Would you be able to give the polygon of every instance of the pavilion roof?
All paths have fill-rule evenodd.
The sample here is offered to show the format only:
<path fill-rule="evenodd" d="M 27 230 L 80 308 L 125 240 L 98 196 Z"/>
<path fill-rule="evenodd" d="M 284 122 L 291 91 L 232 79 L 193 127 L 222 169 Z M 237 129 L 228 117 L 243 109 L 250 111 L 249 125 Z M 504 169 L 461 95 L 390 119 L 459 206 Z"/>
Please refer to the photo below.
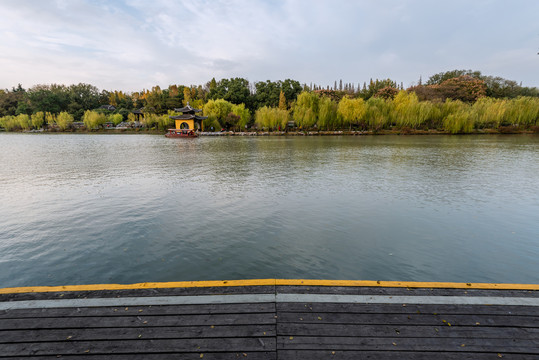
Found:
<path fill-rule="evenodd" d="M 182 114 L 184 115 L 169 116 L 169 118 L 176 120 L 189 120 L 193 119 L 198 120 L 204 120 L 208 118 L 208 117 L 193 115 L 195 114 Z"/>
<path fill-rule="evenodd" d="M 187 105 L 185 107 L 181 108 L 175 108 L 174 111 L 177 112 L 187 113 L 191 112 L 193 113 L 197 113 L 203 111 L 200 109 L 196 109 L 190 106 L 188 102 Z"/>

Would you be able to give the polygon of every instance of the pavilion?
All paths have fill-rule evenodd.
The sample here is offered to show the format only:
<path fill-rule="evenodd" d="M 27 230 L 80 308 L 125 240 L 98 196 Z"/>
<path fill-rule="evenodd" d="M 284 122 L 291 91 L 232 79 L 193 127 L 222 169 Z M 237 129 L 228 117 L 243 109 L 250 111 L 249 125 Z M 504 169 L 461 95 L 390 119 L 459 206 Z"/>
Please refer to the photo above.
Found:
<path fill-rule="evenodd" d="M 200 109 L 196 109 L 192 107 L 187 103 L 186 107 L 180 108 L 175 108 L 174 111 L 182 113 L 181 115 L 169 116 L 170 118 L 175 120 L 175 128 L 180 129 L 203 130 L 202 121 L 209 117 L 199 116 L 195 114 L 203 111 Z"/>

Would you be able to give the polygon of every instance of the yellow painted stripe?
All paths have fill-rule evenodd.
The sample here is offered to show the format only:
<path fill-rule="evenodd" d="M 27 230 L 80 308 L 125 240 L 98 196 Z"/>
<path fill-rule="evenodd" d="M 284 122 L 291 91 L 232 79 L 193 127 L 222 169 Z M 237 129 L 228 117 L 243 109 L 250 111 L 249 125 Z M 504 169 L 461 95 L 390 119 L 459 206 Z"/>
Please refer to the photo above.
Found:
<path fill-rule="evenodd" d="M 413 288 L 445 288 L 468 289 L 492 289 L 515 290 L 539 290 L 539 284 L 514 284 L 492 283 L 466 283 L 444 282 L 408 282 L 386 281 L 354 280 L 327 280 L 305 279 L 276 279 L 276 285 L 317 286 L 331 286 L 354 287 L 390 287 Z"/>
<path fill-rule="evenodd" d="M 130 284 L 106 284 L 84 285 L 52 286 L 22 287 L 0 289 L 0 294 L 17 293 L 42 292 L 55 292 L 78 291 L 118 290 L 140 289 L 159 288 L 184 288 L 207 287 L 219 287 L 242 286 L 254 286 L 275 285 L 275 279 L 254 279 L 252 280 L 241 280 L 219 281 L 197 281 L 175 282 L 153 282 Z"/>
<path fill-rule="evenodd" d="M 489 283 L 464 283 L 442 282 L 408 282 L 386 281 L 354 280 L 327 280 L 305 279 L 247 279 L 249 280 L 209 281 L 163 282 L 153 282 L 130 284 L 106 284 L 84 285 L 54 286 L 21 287 L 11 288 L 0 288 L 0 294 L 42 292 L 94 291 L 105 290 L 121 290 L 138 289 L 161 288 L 184 288 L 207 287 L 262 286 L 272 286 L 276 285 L 285 286 L 331 286 L 354 287 L 389 287 L 412 288 L 444 288 L 467 289 L 490 289 L 513 290 L 539 290 L 539 284 L 511 284 Z"/>

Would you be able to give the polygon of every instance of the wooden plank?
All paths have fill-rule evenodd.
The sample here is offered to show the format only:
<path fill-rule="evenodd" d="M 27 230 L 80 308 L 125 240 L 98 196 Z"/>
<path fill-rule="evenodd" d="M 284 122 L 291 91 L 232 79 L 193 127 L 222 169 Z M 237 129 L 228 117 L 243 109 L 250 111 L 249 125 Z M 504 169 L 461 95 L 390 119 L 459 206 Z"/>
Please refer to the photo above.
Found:
<path fill-rule="evenodd" d="M 92 317 L 47 318 L 4 319 L 0 321 L 0 330 L 48 329 L 77 328 L 137 327 L 144 326 L 164 326 L 225 325 L 268 324 L 276 324 L 275 313 L 255 313 L 253 314 L 224 314 L 190 315 L 166 316 L 144 316 Z"/>
<path fill-rule="evenodd" d="M 518 297 L 539 297 L 539 291 L 533 290 L 494 290 L 472 289 L 455 289 L 433 288 L 400 288 L 378 287 L 343 287 L 309 286 L 276 286 L 275 291 L 279 294 L 293 293 L 296 294 L 305 294 L 309 293 L 318 294 L 360 295 L 397 295 L 420 296 L 469 296 Z"/>
<path fill-rule="evenodd" d="M 275 351 L 260 352 L 240 351 L 242 352 L 223 352 L 185 353 L 137 354 L 118 354 L 96 355 L 91 356 L 92 360 L 167 360 L 236 360 L 240 359 L 253 360 L 275 360 L 277 359 Z M 36 356 L 24 357 L 25 360 L 36 360 L 51 359 L 51 355 L 46 355 L 44 356 Z M 80 360 L 82 356 L 76 355 L 62 355 L 59 359 L 66 360 Z"/>
<path fill-rule="evenodd" d="M 280 323 L 320 323 L 343 324 L 380 324 L 403 325 L 421 325 L 454 326 L 474 326 L 478 323 L 485 326 L 533 327 L 534 328 L 539 327 L 539 317 L 535 316 L 513 316 L 491 315 L 457 315 L 449 314 L 445 315 L 423 314 L 359 314 L 337 313 L 296 313 L 278 312 L 278 318 Z"/>
<path fill-rule="evenodd" d="M 122 316 L 131 315 L 135 316 L 142 315 L 172 315 L 195 314 L 221 314 L 234 313 L 238 314 L 242 313 L 275 312 L 275 303 L 256 303 L 252 304 L 246 303 L 244 304 L 220 304 L 170 305 L 118 307 L 98 307 L 64 308 L 34 309 L 20 309 L 0 311 L 0 319 L 32 318 L 41 317 L 104 316 Z"/>
<path fill-rule="evenodd" d="M 374 313 L 385 314 L 389 313 L 398 314 L 410 313 L 449 314 L 506 315 L 539 316 L 539 307 L 535 306 L 489 305 L 464 305 L 442 304 L 371 304 L 349 303 L 283 303 L 276 303 L 277 312 L 330 312 L 353 313 Z"/>
<path fill-rule="evenodd" d="M 447 337 L 474 338 L 484 338 L 521 339 L 534 340 L 539 338 L 539 328 L 499 327 L 486 327 L 478 325 L 474 327 L 448 326 L 426 326 L 418 325 L 412 326 L 370 325 L 316 324 L 308 323 L 304 324 L 300 323 L 277 323 L 277 334 L 284 336 L 347 336 L 370 337 L 414 337 L 425 338 L 434 337 L 438 338 Z"/>
<path fill-rule="evenodd" d="M 464 305 L 483 305 L 534 306 L 539 307 L 539 298 L 489 297 L 451 296 L 399 296 L 377 295 L 345 295 L 323 294 L 276 294 L 276 302 L 294 302 L 307 303 L 311 302 L 340 303 L 377 304 L 436 304 L 443 305 L 447 304 Z M 267 299 L 274 295 L 237 295 L 242 297 L 249 296 L 257 296 L 251 302 L 266 302 L 261 299 Z M 4 305 L 0 303 L 0 308 L 4 307 L 9 310 L 10 305 Z M 157 303 L 148 303 L 149 306 Z M 98 299 L 102 303 L 104 299 Z M 169 299 L 172 297 L 167 297 L 164 299 Z M 47 307 L 56 307 L 48 305 Z M 212 298 L 210 296 L 204 298 Z M 76 300 L 69 300 L 75 302 Z"/>
<path fill-rule="evenodd" d="M 123 297 L 167 296 L 183 296 L 206 295 L 231 294 L 275 294 L 275 286 L 237 286 L 235 287 L 207 287 L 179 288 L 153 288 L 143 289 L 111 290 L 79 291 L 20 293 L 0 294 L 0 302 L 5 301 L 37 300 L 60 299 L 83 298 L 100 298 Z"/>
<path fill-rule="evenodd" d="M 308 350 L 278 350 L 278 360 L 295 360 L 299 359 L 320 360 L 333 359 L 331 360 L 350 359 L 389 360 L 486 360 L 491 360 L 500 358 L 514 360 L 531 360 L 530 355 L 522 354 L 511 354 L 499 353 L 479 353 L 475 352 L 471 353 L 459 352 L 419 352 L 397 351 L 360 351 Z"/>
<path fill-rule="evenodd" d="M 495 353 L 500 352 L 512 353 L 533 354 L 539 355 L 539 342 L 535 340 L 499 339 L 479 339 L 457 338 L 410 338 L 396 337 L 392 338 L 360 337 L 299 337 L 277 336 L 277 349 L 284 349 L 321 350 L 390 351 L 428 351 L 451 352 L 491 352 Z"/>
<path fill-rule="evenodd" d="M 60 342 L 28 343 L 4 344 L 0 345 L 0 352 L 4 357 L 13 356 L 58 355 L 82 355 L 105 354 L 132 354 L 155 353 L 186 352 L 194 353 L 217 352 L 225 350 L 229 352 L 262 351 L 264 352 L 276 350 L 276 341 L 274 337 L 269 338 L 251 338 L 183 339 L 161 340 L 145 340 L 99 341 L 80 341 L 72 342 L 68 341 Z"/>
<path fill-rule="evenodd" d="M 68 329 L 12 330 L 6 330 L 1 332 L 0 343 L 12 343 L 38 341 L 40 342 L 63 341 L 100 340 L 128 340 L 149 339 L 166 339 L 199 338 L 240 337 L 267 337 L 276 336 L 276 332 L 275 325 L 252 325 L 220 326 L 215 326 L 160 327 L 113 328 L 82 328 Z"/>

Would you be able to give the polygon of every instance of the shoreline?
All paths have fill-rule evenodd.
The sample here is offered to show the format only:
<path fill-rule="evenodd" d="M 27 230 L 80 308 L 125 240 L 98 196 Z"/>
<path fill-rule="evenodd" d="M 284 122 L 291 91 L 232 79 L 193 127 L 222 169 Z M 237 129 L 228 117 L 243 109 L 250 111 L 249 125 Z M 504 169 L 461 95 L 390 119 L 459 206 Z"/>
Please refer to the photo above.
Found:
<path fill-rule="evenodd" d="M 358 131 L 353 130 L 319 131 L 245 131 L 199 132 L 199 136 L 367 136 L 390 135 L 490 135 L 528 135 L 539 134 L 537 130 L 528 129 L 502 128 L 500 129 L 477 129 L 468 133 L 452 133 L 448 131 L 431 129 L 430 130 L 408 129 L 387 129 L 376 131 L 372 130 Z M 164 135 L 166 132 L 159 130 L 109 129 L 107 130 L 88 131 L 84 130 L 58 131 L 35 130 L 19 131 L 10 131 L 0 130 L 0 133 L 44 134 L 97 134 L 101 135 L 105 134 L 146 135 Z"/>

